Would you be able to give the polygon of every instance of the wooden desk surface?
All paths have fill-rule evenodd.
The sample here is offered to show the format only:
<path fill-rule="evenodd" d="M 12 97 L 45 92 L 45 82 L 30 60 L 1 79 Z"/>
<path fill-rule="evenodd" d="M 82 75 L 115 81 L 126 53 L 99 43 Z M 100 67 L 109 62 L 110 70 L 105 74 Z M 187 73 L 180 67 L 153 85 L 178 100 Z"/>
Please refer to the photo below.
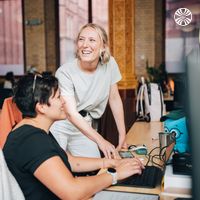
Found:
<path fill-rule="evenodd" d="M 131 128 L 127 134 L 126 138 L 127 138 L 126 140 L 128 144 L 145 144 L 149 150 L 155 147 L 157 147 L 159 146 L 159 142 L 158 133 L 162 131 L 163 131 L 163 124 L 160 122 L 153 122 L 149 123 L 145 122 L 136 122 Z"/>
<path fill-rule="evenodd" d="M 145 122 L 136 122 L 131 128 L 127 134 L 127 143 L 130 144 L 145 144 L 147 147 L 148 151 L 149 151 L 155 147 L 159 147 L 158 133 L 162 131 L 163 131 L 163 126 L 161 122 L 153 122 L 149 123 Z M 157 188 L 150 189 L 146 188 L 128 187 L 116 186 L 112 186 L 108 188 L 108 190 L 117 191 L 134 192 L 139 193 L 156 194 L 160 194 L 161 190 L 161 187 L 159 186 L 155 187 Z M 145 156 L 143 156 L 144 158 L 145 160 Z"/>
<path fill-rule="evenodd" d="M 159 135 L 158 133 L 163 131 L 163 123 L 159 122 L 153 122 L 149 123 L 145 122 L 135 122 L 127 134 L 127 143 L 130 144 L 144 144 L 147 146 L 148 152 L 152 149 L 156 147 L 159 147 Z M 145 194 L 145 193 L 150 194 L 159 194 L 160 196 L 160 200 L 172 200 L 176 198 L 176 196 L 174 195 L 170 195 L 162 194 L 162 191 L 161 186 L 157 186 L 156 188 L 150 189 L 145 188 L 129 187 L 116 186 L 112 186 L 108 188 L 108 190 L 115 191 L 142 193 Z M 184 191 L 179 192 L 177 191 L 180 194 L 186 193 Z"/>

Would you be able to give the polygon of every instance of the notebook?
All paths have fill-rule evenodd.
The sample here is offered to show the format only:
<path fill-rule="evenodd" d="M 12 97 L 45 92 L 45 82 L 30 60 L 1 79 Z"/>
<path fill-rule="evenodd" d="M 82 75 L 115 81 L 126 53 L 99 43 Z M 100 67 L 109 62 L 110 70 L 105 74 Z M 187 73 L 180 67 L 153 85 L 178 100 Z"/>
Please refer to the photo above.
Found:
<path fill-rule="evenodd" d="M 139 200 L 158 200 L 159 198 L 159 196 L 155 194 L 148 194 L 132 193 L 126 192 L 110 191 L 102 191 L 98 193 L 91 199 L 94 200 L 134 200 L 132 199 Z"/>

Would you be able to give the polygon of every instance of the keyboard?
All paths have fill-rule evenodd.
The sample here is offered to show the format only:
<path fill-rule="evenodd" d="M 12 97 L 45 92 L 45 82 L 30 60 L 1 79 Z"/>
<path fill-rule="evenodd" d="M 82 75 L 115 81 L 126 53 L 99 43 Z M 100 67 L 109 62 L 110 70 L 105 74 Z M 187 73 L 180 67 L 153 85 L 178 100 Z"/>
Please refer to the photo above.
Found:
<path fill-rule="evenodd" d="M 163 176 L 163 172 L 159 167 L 153 166 L 146 166 L 141 175 L 136 174 L 124 180 L 123 180 L 116 185 L 125 186 L 141 187 L 148 188 L 155 188 L 157 184 L 160 184 Z"/>

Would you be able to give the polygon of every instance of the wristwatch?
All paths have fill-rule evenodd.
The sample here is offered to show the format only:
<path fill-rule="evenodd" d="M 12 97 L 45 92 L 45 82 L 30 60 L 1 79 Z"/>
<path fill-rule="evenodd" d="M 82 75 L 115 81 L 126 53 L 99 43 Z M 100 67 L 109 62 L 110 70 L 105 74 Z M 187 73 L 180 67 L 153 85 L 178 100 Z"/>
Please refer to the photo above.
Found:
<path fill-rule="evenodd" d="M 117 173 L 116 169 L 112 168 L 108 168 L 107 171 L 108 174 L 112 175 L 112 185 L 118 184 L 117 183 Z"/>

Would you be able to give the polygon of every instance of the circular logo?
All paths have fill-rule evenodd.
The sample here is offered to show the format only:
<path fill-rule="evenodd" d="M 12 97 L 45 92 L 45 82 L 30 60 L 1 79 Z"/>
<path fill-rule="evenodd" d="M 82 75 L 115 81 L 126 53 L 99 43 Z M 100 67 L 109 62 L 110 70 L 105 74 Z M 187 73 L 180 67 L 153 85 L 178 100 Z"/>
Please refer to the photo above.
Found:
<path fill-rule="evenodd" d="M 192 14 L 190 10 L 186 8 L 180 8 L 177 10 L 176 11 L 174 15 L 174 19 L 177 24 L 181 26 L 185 26 L 189 24 L 192 20 Z"/>

